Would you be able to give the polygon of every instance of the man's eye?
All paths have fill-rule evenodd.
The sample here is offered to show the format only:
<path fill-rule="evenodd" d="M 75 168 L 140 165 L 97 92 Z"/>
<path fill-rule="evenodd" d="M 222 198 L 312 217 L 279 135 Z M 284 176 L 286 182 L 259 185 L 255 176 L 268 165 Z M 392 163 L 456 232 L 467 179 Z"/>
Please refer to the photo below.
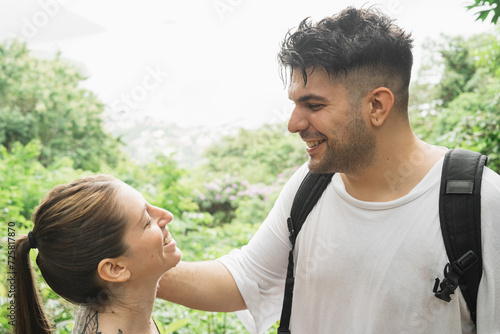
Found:
<path fill-rule="evenodd" d="M 150 226 L 152 222 L 152 220 L 150 217 L 149 219 L 145 226 L 146 227 Z"/>
<path fill-rule="evenodd" d="M 320 104 L 310 104 L 309 103 L 308 108 L 314 111 L 318 111 L 323 108 L 324 105 Z"/>

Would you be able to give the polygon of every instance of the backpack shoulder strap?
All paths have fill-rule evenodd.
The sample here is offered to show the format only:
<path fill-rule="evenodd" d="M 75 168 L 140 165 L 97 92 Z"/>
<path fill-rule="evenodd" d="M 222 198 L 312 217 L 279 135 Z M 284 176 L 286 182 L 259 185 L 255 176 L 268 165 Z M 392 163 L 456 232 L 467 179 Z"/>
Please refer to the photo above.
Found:
<path fill-rule="evenodd" d="M 289 231 L 292 244 L 294 248 L 296 238 L 302 227 L 307 217 L 314 207 L 329 183 L 334 174 L 319 174 L 308 172 L 308 173 L 301 184 L 295 196 L 292 206 L 290 216 L 287 221 Z"/>
<path fill-rule="evenodd" d="M 294 268 L 293 253 L 297 236 L 301 229 L 307 217 L 319 199 L 329 183 L 334 173 L 322 174 L 308 173 L 301 184 L 296 194 L 292 205 L 290 217 L 287 220 L 287 224 L 290 234 L 289 238 L 292 245 L 288 259 L 287 275 L 285 283 L 285 287 L 282 312 L 281 316 L 280 325 L 277 332 L 280 334 L 290 333 L 289 328 L 293 295 L 294 281 Z"/>
<path fill-rule="evenodd" d="M 449 150 L 445 156 L 443 166 L 441 184 L 439 205 L 440 223 L 449 263 L 445 269 L 445 278 L 441 284 L 441 291 L 435 293 L 437 297 L 447 301 L 451 300 L 449 296 L 456 288 L 458 284 L 467 303 L 472 320 L 476 324 L 476 309 L 478 289 L 482 274 L 481 227 L 481 183 L 484 166 L 488 158 L 482 154 L 462 149 Z M 439 281 L 437 279 L 435 290 Z"/>

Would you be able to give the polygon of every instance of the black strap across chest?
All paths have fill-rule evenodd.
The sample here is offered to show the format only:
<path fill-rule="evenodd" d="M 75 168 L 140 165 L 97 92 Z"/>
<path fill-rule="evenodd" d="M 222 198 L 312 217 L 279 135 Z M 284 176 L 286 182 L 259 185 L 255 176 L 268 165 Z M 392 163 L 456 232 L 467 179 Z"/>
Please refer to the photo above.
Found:
<path fill-rule="evenodd" d="M 308 173 L 299 188 L 293 202 L 290 217 L 286 220 L 290 234 L 289 238 L 292 245 L 288 259 L 287 275 L 286 279 L 282 312 L 278 333 L 283 334 L 290 333 L 289 328 L 293 295 L 294 283 L 294 266 L 293 253 L 297 236 L 301 229 L 303 224 L 310 212 L 317 203 L 334 174 L 316 174 Z"/>

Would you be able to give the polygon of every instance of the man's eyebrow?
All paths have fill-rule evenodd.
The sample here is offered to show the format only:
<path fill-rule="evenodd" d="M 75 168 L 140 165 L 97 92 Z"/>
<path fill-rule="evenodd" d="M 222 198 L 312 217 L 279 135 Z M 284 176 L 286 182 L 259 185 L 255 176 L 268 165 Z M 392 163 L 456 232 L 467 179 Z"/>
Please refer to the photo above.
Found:
<path fill-rule="evenodd" d="M 326 98 L 323 98 L 325 97 L 314 94 L 309 94 L 307 95 L 302 96 L 296 101 L 299 102 L 305 102 L 309 100 L 313 100 L 326 101 Z"/>

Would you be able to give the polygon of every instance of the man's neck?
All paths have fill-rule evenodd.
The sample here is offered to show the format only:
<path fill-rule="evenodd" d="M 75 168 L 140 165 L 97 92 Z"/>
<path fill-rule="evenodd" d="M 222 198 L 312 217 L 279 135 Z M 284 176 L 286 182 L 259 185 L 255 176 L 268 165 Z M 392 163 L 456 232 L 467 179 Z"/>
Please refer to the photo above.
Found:
<path fill-rule="evenodd" d="M 374 202 L 385 202 L 394 200 L 402 197 L 409 193 L 425 176 L 440 158 L 445 154 L 445 150 L 421 141 L 414 136 L 405 142 L 401 142 L 391 146 L 382 146 L 385 148 L 377 150 L 377 158 L 372 165 L 356 173 L 341 173 L 341 177 L 348 193 L 355 198 L 360 200 Z"/>

